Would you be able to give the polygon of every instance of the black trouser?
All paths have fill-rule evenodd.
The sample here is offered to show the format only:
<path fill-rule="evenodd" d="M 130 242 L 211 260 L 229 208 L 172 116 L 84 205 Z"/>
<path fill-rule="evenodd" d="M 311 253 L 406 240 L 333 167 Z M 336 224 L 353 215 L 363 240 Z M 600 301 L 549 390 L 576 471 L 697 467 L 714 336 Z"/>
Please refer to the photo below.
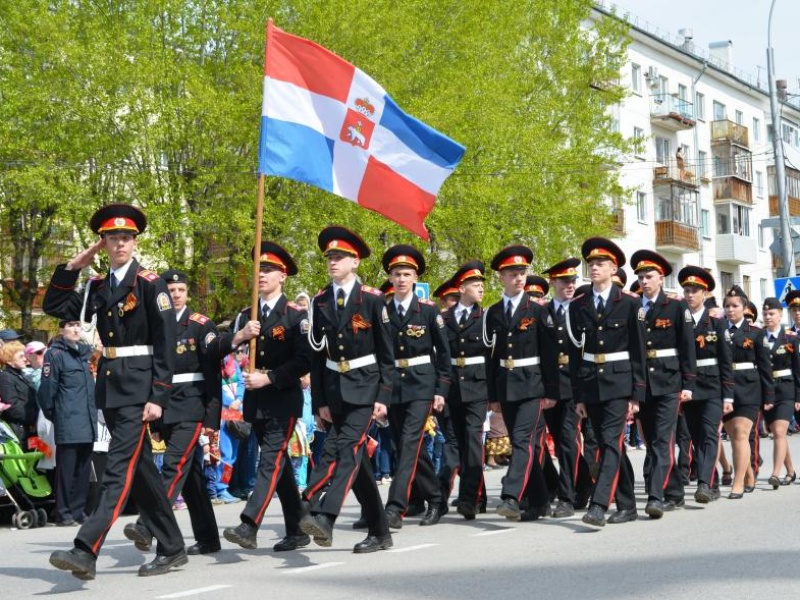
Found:
<path fill-rule="evenodd" d="M 456 477 L 460 472 L 460 451 L 458 439 L 456 435 L 451 406 L 448 402 L 442 412 L 436 416 L 439 427 L 445 439 L 442 464 L 437 475 L 440 483 L 442 499 L 443 504 L 448 501 Z M 410 501 L 412 505 L 420 494 L 413 484 Z"/>
<path fill-rule="evenodd" d="M 592 503 L 600 505 L 603 509 L 607 509 L 615 498 L 618 510 L 636 509 L 633 468 L 626 454 L 624 437 L 629 403 L 627 399 L 615 399 L 594 403 L 586 403 L 585 406 L 598 442 L 599 451 L 598 474 L 592 494 Z"/>
<path fill-rule="evenodd" d="M 460 479 L 458 497 L 461 502 L 478 504 L 485 493 L 483 481 L 483 425 L 485 421 L 488 405 L 486 401 L 464 403 L 456 402 L 449 404 L 449 417 L 450 428 L 456 440 L 454 446 L 457 452 L 455 459 L 457 460 L 456 467 Z M 448 500 L 455 476 L 454 472 L 449 474 L 440 473 L 443 502 Z M 445 446 L 449 462 L 450 456 L 447 450 L 449 443 Z"/>
<path fill-rule="evenodd" d="M 674 466 L 674 446 L 679 405 L 678 392 L 659 396 L 652 396 L 648 389 L 646 402 L 641 405 L 639 414 L 647 447 L 648 471 L 646 478 L 648 499 L 666 500 L 675 500 L 682 499 L 684 495 L 683 484 L 679 477 L 674 479 L 671 484 L 669 476 Z"/>
<path fill-rule="evenodd" d="M 676 428 L 676 443 L 678 447 L 679 454 L 676 460 L 676 467 L 672 469 L 677 472 L 685 486 L 690 480 L 692 469 L 692 464 L 695 459 L 691 435 L 684 414 L 683 410 L 679 410 Z"/>
<path fill-rule="evenodd" d="M 598 441 L 591 421 L 588 417 L 581 420 L 580 424 L 581 432 L 583 439 L 583 457 L 589 469 L 590 476 L 594 478 L 599 471 L 599 463 L 600 451 Z"/>
<path fill-rule="evenodd" d="M 687 401 L 682 404 L 682 411 L 692 440 L 694 469 L 697 475 L 698 484 L 703 483 L 713 487 L 716 483 L 716 467 L 719 438 L 719 425 L 722 419 L 722 402 L 718 399 L 712 399 Z"/>
<path fill-rule="evenodd" d="M 512 452 L 507 472 L 503 480 L 503 485 L 501 493 L 501 498 L 512 498 L 520 502 L 525 492 L 532 474 L 537 480 L 528 495 L 537 494 L 542 489 L 546 490 L 546 485 L 541 474 L 541 466 L 534 466 L 535 459 L 534 440 L 541 411 L 541 403 L 539 399 L 526 399 L 519 401 L 501 403 L 501 409 L 510 439 L 512 447 Z"/>
<path fill-rule="evenodd" d="M 87 443 L 65 444 L 57 444 L 56 481 L 55 489 L 57 520 L 61 522 L 67 522 L 73 520 L 83 520 L 87 509 L 87 499 L 90 485 L 91 463 L 93 448 L 93 442 Z"/>
<path fill-rule="evenodd" d="M 549 455 L 546 442 L 546 427 L 545 422 L 540 413 L 536 423 L 533 439 L 533 459 L 524 495 L 527 501 L 527 509 L 537 509 L 549 504 L 551 495 L 551 486 L 554 491 L 558 486 L 557 475 Z M 553 473 L 549 477 L 547 471 L 549 460 L 549 467 L 553 469 Z"/>
<path fill-rule="evenodd" d="M 219 545 L 219 535 L 213 507 L 206 489 L 206 481 L 201 464 L 197 458 L 198 440 L 202 427 L 202 423 L 194 422 L 184 422 L 167 425 L 162 425 L 160 431 L 166 445 L 162 469 L 162 477 L 170 504 L 173 504 L 182 493 L 190 515 L 193 534 L 197 542 L 213 545 Z M 162 548 L 158 547 L 156 552 L 162 555 Z M 139 518 L 139 524 L 144 525 L 143 519 Z"/>
<path fill-rule="evenodd" d="M 143 523 L 156 538 L 164 555 L 172 555 L 184 549 L 184 541 L 174 515 L 159 473 L 153 461 L 150 440 L 147 434 L 147 424 L 142 421 L 142 404 L 103 410 L 106 423 L 111 434 L 111 438 L 98 506 L 79 530 L 75 540 L 76 545 L 97 555 L 111 527 L 122 511 L 129 496 L 132 495 L 139 509 Z"/>
<path fill-rule="evenodd" d="M 558 488 L 558 499 L 572 504 L 576 504 L 576 496 L 587 497 L 592 484 L 592 480 L 587 462 L 584 458 L 581 451 L 580 433 L 578 430 L 579 418 L 575 410 L 574 402 L 570 399 L 558 402 L 553 408 L 544 411 L 544 415 L 547 426 L 554 440 L 559 467 Z"/>

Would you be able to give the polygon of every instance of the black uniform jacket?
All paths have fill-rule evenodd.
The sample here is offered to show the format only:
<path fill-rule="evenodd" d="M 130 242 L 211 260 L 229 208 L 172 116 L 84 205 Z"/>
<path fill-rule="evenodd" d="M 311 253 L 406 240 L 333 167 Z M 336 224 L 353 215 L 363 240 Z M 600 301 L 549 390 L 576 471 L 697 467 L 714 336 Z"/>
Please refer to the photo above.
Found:
<path fill-rule="evenodd" d="M 472 309 L 463 328 L 458 322 L 454 311 L 457 305 L 452 307 L 441 314 L 445 324 L 445 332 L 448 339 L 451 359 L 456 361 L 477 357 L 483 358 L 483 363 L 471 365 L 451 365 L 451 382 L 447 402 L 463 403 L 486 402 L 488 398 L 487 379 L 487 364 L 489 357 L 489 352 L 482 340 L 482 328 L 483 308 L 475 304 Z"/>
<path fill-rule="evenodd" d="M 434 394 L 447 398 L 451 381 L 450 350 L 444 329 L 445 325 L 437 306 L 432 302 L 420 300 L 414 295 L 407 311 L 401 320 L 397 312 L 395 301 L 390 302 L 387 307 L 394 346 L 395 370 L 394 374 L 392 403 L 401 403 L 416 400 L 433 400 Z M 414 366 L 402 367 L 403 359 L 412 359 L 421 356 L 430 356 L 430 362 Z M 401 362 L 399 367 L 397 361 Z"/>
<path fill-rule="evenodd" d="M 690 312 L 682 302 L 668 297 L 662 289 L 646 314 L 645 321 L 646 335 L 647 379 L 651 394 L 655 396 L 676 393 L 682 390 L 694 391 L 696 378 L 696 354 L 693 336 L 693 322 Z M 677 356 L 653 357 L 656 350 L 677 350 Z"/>
<path fill-rule="evenodd" d="M 726 338 L 726 321 L 712 317 L 706 308 L 699 320 L 694 326 L 694 338 L 697 361 L 716 360 L 717 364 L 701 366 L 697 364 L 697 375 L 695 389 L 693 393 L 693 400 L 708 400 L 721 401 L 725 399 L 732 401 L 734 397 L 734 383 L 731 347 Z"/>
<path fill-rule="evenodd" d="M 775 391 L 775 403 L 786 402 L 792 403 L 800 401 L 800 355 L 798 355 L 798 342 L 800 338 L 797 334 L 781 326 L 776 340 L 772 345 L 770 352 L 773 374 L 783 371 L 790 370 L 791 374 L 774 377 Z M 765 335 L 770 335 L 765 330 Z"/>
<path fill-rule="evenodd" d="M 487 309 L 486 320 L 486 332 L 489 339 L 494 338 L 494 345 L 488 365 L 488 389 L 490 402 L 512 402 L 535 398 L 558 399 L 557 352 L 550 336 L 545 330 L 548 311 L 525 293 L 512 316 L 510 323 L 506 321 L 504 304 L 502 299 Z M 513 364 L 514 359 L 534 358 L 538 356 L 541 362 L 537 365 L 505 367 L 502 364 Z"/>
<path fill-rule="evenodd" d="M 568 401 L 573 398 L 572 383 L 569 365 L 569 348 L 571 344 L 568 335 L 566 328 L 566 316 L 567 304 L 561 317 L 558 316 L 554 301 L 552 299 L 547 305 L 547 310 L 548 316 L 545 323 L 545 328 L 550 336 L 557 353 L 557 366 L 559 386 L 559 400 Z"/>
<path fill-rule="evenodd" d="M 568 311 L 572 332 L 578 341 L 585 339 L 583 349 L 570 344 L 570 366 L 573 384 L 573 396 L 576 402 L 592 403 L 615 399 L 628 399 L 644 403 L 646 386 L 644 323 L 644 311 L 638 296 L 633 297 L 612 285 L 603 313 L 598 317 L 595 306 L 593 292 L 572 299 Z M 602 362 L 602 355 L 627 351 L 630 357 L 626 360 Z M 591 353 L 600 358 L 601 362 L 592 362 L 583 359 L 583 353 Z"/>
<path fill-rule="evenodd" d="M 145 404 L 151 402 L 166 408 L 171 392 L 175 352 L 173 348 L 176 337 L 176 319 L 166 284 L 156 273 L 142 268 L 134 258 L 124 278 L 112 293 L 107 277 L 91 278 L 86 284 L 89 288 L 85 320 L 97 316 L 97 331 L 105 348 L 137 346 L 152 346 L 152 354 L 117 358 L 101 358 L 98 366 L 96 386 L 96 402 L 99 409 Z M 84 295 L 73 290 L 81 272 L 67 270 L 65 265 L 58 265 L 44 296 L 43 309 L 46 314 L 64 320 L 81 320 Z"/>
<path fill-rule="evenodd" d="M 772 375 L 772 363 L 770 359 L 770 349 L 764 331 L 757 327 L 748 323 L 746 318 L 738 329 L 732 333 L 729 328 L 726 333 L 732 348 L 732 358 L 734 366 L 734 405 L 757 405 L 770 404 L 774 402 L 774 383 Z M 756 368 L 740 369 L 735 367 L 744 363 L 754 364 Z"/>
<path fill-rule="evenodd" d="M 388 314 L 383 295 L 379 290 L 356 282 L 345 305 L 340 320 L 337 316 L 332 283 L 323 289 L 312 301 L 312 334 L 315 342 L 325 342 L 325 347 L 312 355 L 311 385 L 314 410 L 327 405 L 332 412 L 342 412 L 343 403 L 364 406 L 378 402 L 387 405 L 391 403 L 394 371 L 394 359 Z M 375 363 L 359 368 L 348 368 L 347 361 L 370 355 L 375 357 Z M 327 360 L 341 364 L 341 370 L 332 370 L 326 367 Z"/>

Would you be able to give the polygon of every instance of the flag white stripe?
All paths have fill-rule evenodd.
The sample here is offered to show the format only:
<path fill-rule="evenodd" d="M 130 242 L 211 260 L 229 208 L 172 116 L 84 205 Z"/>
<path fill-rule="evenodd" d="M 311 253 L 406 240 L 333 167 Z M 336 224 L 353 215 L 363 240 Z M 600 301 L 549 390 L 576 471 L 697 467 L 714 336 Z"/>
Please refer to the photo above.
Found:
<path fill-rule="evenodd" d="M 313 93 L 308 90 L 286 82 L 265 78 L 265 99 L 262 108 L 262 116 L 298 124 L 306 126 L 330 139 L 338 139 L 347 108 L 341 103 L 329 97 Z"/>

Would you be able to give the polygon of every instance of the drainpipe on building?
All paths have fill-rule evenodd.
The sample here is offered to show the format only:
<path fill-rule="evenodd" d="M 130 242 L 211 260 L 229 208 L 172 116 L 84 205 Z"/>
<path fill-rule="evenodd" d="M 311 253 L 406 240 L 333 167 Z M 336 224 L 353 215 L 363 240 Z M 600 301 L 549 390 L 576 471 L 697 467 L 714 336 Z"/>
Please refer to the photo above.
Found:
<path fill-rule="evenodd" d="M 700 166 L 699 145 L 699 139 L 697 123 L 697 108 L 695 105 L 695 126 L 693 129 L 693 139 L 695 155 L 695 165 Z M 704 59 L 702 69 L 696 78 L 692 82 L 691 88 L 692 102 L 696 104 L 696 85 L 705 73 L 708 65 L 708 61 Z M 701 231 L 699 243 L 699 265 L 704 265 L 704 240 Z M 701 210 L 701 214 L 696 216 L 700 217 L 701 230 L 702 230 L 702 203 L 700 203 L 699 210 Z M 694 174 L 699 177 L 700 173 Z M 709 222 L 709 227 L 712 225 Z"/>

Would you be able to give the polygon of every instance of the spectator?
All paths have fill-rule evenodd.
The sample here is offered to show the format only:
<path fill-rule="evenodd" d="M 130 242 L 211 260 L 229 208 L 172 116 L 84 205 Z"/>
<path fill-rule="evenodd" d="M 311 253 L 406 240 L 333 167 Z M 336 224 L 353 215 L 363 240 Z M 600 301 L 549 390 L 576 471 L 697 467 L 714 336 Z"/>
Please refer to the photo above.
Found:
<path fill-rule="evenodd" d="M 23 448 L 27 449 L 27 438 L 34 433 L 38 414 L 38 408 L 36 402 L 36 390 L 33 383 L 25 377 L 23 370 L 27 365 L 24 345 L 17 340 L 4 343 L 2 351 L 2 359 L 5 364 L 5 369 L 0 372 L 0 398 L 4 405 L 8 405 L 0 414 L 0 418 L 7 422 L 18 438 Z"/>
<path fill-rule="evenodd" d="M 315 422 L 312 409 L 310 386 L 310 373 L 301 377 L 304 398 L 303 417 L 295 423 L 295 430 L 290 440 L 290 454 L 296 482 L 299 490 L 303 491 L 307 486 L 309 457 L 311 453 L 310 445 L 313 440 Z"/>
<path fill-rule="evenodd" d="M 236 503 L 240 500 L 229 492 L 229 486 L 236 462 L 240 446 L 245 444 L 231 434 L 228 425 L 229 420 L 242 420 L 242 408 L 244 392 L 240 367 L 233 355 L 228 355 L 223 359 L 222 372 L 222 418 L 218 438 L 220 460 L 217 464 L 216 483 L 216 498 L 226 503 Z"/>
<path fill-rule="evenodd" d="M 97 436 L 97 412 L 94 393 L 95 384 L 89 363 L 93 350 L 91 346 L 81 342 L 81 321 L 61 321 L 60 326 L 60 335 L 45 353 L 37 399 L 44 416 L 53 422 L 58 458 L 56 465 L 56 525 L 71 526 L 84 521 L 90 480 L 93 444 Z"/>
<path fill-rule="evenodd" d="M 393 442 L 391 429 L 386 419 L 375 420 L 369 434 L 378 442 L 376 450 L 372 457 L 373 469 L 376 481 L 379 485 L 391 483 L 392 479 L 393 448 L 392 446 Z"/>
<path fill-rule="evenodd" d="M 309 295 L 305 292 L 300 292 L 295 299 L 295 304 L 299 305 L 303 310 L 308 310 L 310 303 L 310 299 Z"/>
<path fill-rule="evenodd" d="M 36 433 L 39 439 L 37 449 L 43 453 L 44 457 L 38 461 L 36 468 L 40 471 L 44 471 L 47 475 L 52 487 L 56 488 L 56 482 L 54 470 L 55 466 L 55 448 L 54 425 L 40 409 L 37 420 Z M 47 346 L 40 341 L 33 341 L 26 345 L 25 351 L 29 366 L 23 372 L 38 390 L 40 386 L 43 361 Z"/>

